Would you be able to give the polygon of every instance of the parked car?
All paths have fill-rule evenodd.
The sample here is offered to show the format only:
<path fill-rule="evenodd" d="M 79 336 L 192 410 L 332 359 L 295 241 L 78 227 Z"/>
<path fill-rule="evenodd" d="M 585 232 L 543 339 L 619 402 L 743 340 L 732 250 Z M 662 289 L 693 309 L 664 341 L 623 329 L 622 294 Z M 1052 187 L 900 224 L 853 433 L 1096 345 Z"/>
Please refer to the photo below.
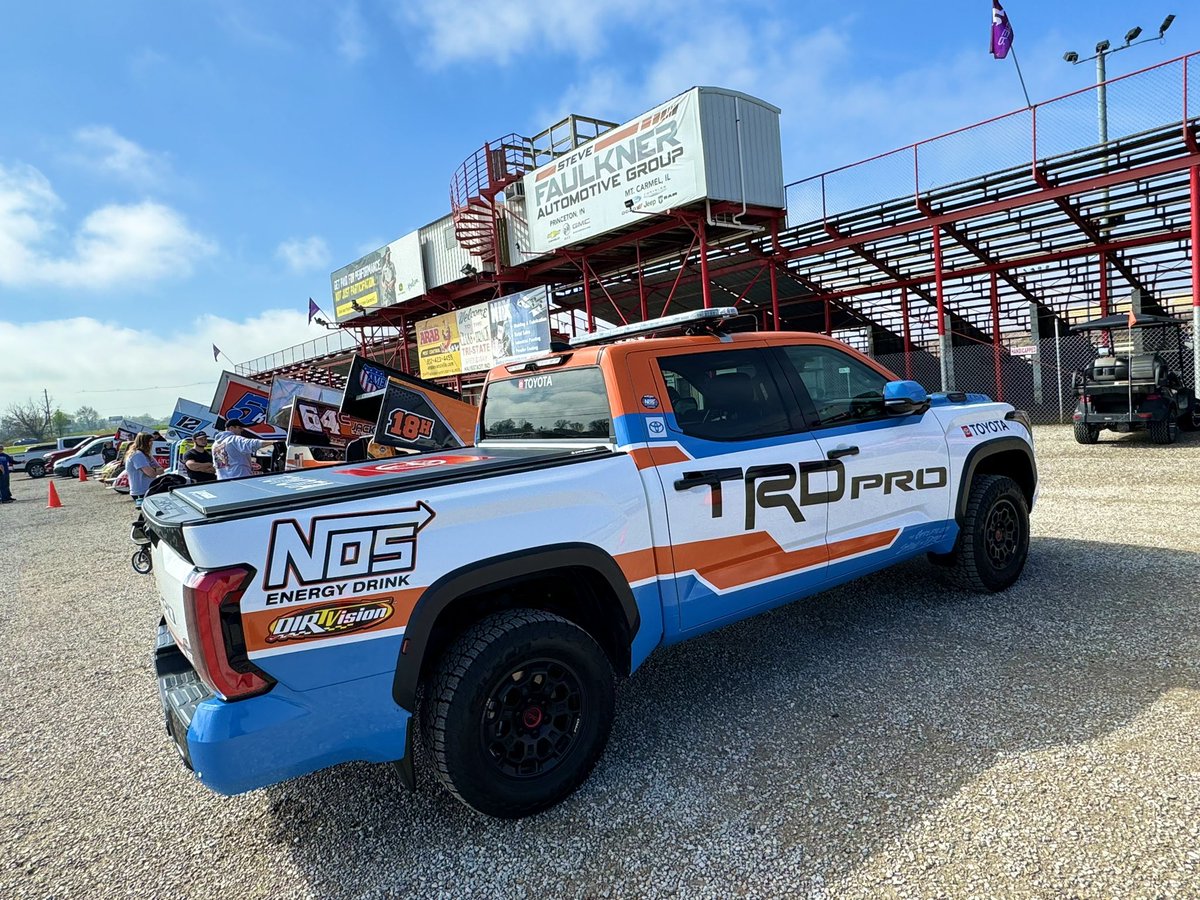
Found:
<path fill-rule="evenodd" d="M 26 467 L 27 474 L 32 478 L 40 478 L 47 474 L 53 473 L 55 464 L 60 460 L 77 452 L 77 448 L 55 449 L 45 453 L 39 458 L 31 458 Z"/>
<path fill-rule="evenodd" d="M 58 459 L 54 465 L 54 474 L 60 476 L 78 477 L 80 467 L 84 468 L 90 472 L 96 470 L 117 458 L 117 452 L 114 437 L 104 437 L 95 440 L 78 449 L 75 454 Z M 169 465 L 170 447 L 166 441 L 153 442 L 151 453 L 158 465 L 165 468 Z"/>
<path fill-rule="evenodd" d="M 10 454 L 14 459 L 14 466 L 18 469 L 22 470 L 29 474 L 29 467 L 31 463 L 36 463 L 36 467 L 40 467 L 43 463 L 43 454 L 55 450 L 57 445 L 44 443 L 19 448 L 15 447 L 10 448 Z M 41 477 L 36 474 L 31 477 Z"/>

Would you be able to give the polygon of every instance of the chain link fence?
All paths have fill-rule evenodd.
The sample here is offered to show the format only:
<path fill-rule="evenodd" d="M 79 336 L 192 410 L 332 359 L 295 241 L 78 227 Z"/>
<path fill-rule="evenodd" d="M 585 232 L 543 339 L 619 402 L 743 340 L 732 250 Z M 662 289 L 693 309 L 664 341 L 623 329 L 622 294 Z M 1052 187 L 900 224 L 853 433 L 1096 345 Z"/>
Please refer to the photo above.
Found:
<path fill-rule="evenodd" d="M 1002 346 L 999 358 L 999 385 L 997 381 L 997 359 L 993 346 L 981 344 L 953 347 L 951 368 L 954 389 L 1000 399 L 1028 412 L 1035 424 L 1069 424 L 1075 404 L 1074 374 L 1090 369 L 1102 346 L 1102 333 L 1080 334 L 1064 332 L 1054 337 L 1012 346 Z M 1158 352 L 1171 370 L 1178 372 L 1185 386 L 1193 388 L 1195 343 L 1190 327 L 1141 329 L 1131 333 L 1118 330 L 1112 334 L 1115 354 Z M 899 376 L 917 381 L 929 392 L 941 390 L 941 365 L 935 349 L 914 349 L 909 353 L 878 354 L 874 358 Z"/>

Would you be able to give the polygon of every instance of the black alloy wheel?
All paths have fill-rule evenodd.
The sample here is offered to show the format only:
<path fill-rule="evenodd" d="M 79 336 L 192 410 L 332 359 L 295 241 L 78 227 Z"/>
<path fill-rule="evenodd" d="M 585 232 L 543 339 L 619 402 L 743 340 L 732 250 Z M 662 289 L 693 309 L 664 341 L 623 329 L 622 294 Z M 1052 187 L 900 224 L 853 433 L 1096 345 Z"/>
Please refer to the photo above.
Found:
<path fill-rule="evenodd" d="M 966 510 L 962 518 L 958 543 L 950 558 L 947 573 L 957 587 L 974 592 L 993 593 L 1006 590 L 1020 577 L 1028 556 L 1030 535 L 1027 500 L 1019 485 L 1010 477 L 999 475 L 984 475 L 975 477 L 971 485 Z"/>
<path fill-rule="evenodd" d="M 523 608 L 500 611 L 467 628 L 444 653 L 420 703 L 421 730 L 438 780 L 459 800 L 481 813 L 502 818 L 518 818 L 539 812 L 565 799 L 587 778 L 607 743 L 615 708 L 615 686 L 612 665 L 603 649 L 586 631 L 563 617 L 541 610 Z"/>
<path fill-rule="evenodd" d="M 568 666 L 558 660 L 542 658 L 527 661 L 501 678 L 494 686 L 486 702 L 480 724 L 480 739 L 483 750 L 500 772 L 513 778 L 530 778 L 548 773 L 569 756 L 578 735 L 580 723 L 586 714 L 585 697 L 578 675 Z"/>

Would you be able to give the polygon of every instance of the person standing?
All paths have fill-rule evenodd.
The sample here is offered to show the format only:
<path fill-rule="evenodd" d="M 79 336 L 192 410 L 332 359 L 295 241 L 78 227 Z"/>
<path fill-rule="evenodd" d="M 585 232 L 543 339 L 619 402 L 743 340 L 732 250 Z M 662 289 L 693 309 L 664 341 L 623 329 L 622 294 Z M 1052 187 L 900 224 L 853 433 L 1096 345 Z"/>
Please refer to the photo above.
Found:
<path fill-rule="evenodd" d="M 212 457 L 217 481 L 245 477 L 255 474 L 253 456 L 260 450 L 271 446 L 275 441 L 250 437 L 247 428 L 240 420 L 233 419 L 226 422 L 226 430 L 218 433 L 212 447 Z"/>
<path fill-rule="evenodd" d="M 15 459 L 10 455 L 4 452 L 4 447 L 0 444 L 0 503 L 11 503 L 14 499 L 10 492 L 10 473 L 15 465 Z"/>
<path fill-rule="evenodd" d="M 197 432 L 192 439 L 192 445 L 182 456 L 183 466 L 189 479 L 193 483 L 203 483 L 215 481 L 217 477 L 213 462 L 213 456 L 208 444 L 208 435 L 204 432 Z"/>
<path fill-rule="evenodd" d="M 153 440 L 151 433 L 143 432 L 137 435 L 131 443 L 125 459 L 125 469 L 130 485 L 130 493 L 136 507 L 140 507 L 150 482 L 164 471 L 155 462 L 151 457 Z"/>

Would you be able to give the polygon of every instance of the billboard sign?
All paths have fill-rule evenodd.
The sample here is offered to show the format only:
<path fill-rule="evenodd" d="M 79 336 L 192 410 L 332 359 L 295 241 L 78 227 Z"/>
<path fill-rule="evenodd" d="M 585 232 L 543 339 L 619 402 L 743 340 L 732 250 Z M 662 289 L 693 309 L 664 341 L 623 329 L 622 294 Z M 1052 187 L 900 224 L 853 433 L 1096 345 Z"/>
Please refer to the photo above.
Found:
<path fill-rule="evenodd" d="M 487 370 L 504 359 L 530 355 L 548 350 L 550 345 L 549 298 L 547 287 L 539 287 L 422 321 L 416 325 L 421 378 L 429 379 Z"/>
<path fill-rule="evenodd" d="M 530 252 L 541 255 L 646 219 L 644 213 L 665 211 L 707 197 L 698 89 L 693 89 L 525 175 L 523 181 L 530 232 Z"/>
<path fill-rule="evenodd" d="M 336 322 L 342 322 L 373 310 L 395 305 L 424 294 L 426 290 L 420 246 L 419 232 L 415 231 L 403 237 L 367 254 L 354 262 L 331 273 L 331 287 Z"/>
<path fill-rule="evenodd" d="M 209 410 L 220 417 L 240 419 L 258 437 L 276 439 L 286 437 L 286 431 L 270 424 L 268 417 L 269 390 L 267 386 L 226 371 L 222 375 Z"/>

